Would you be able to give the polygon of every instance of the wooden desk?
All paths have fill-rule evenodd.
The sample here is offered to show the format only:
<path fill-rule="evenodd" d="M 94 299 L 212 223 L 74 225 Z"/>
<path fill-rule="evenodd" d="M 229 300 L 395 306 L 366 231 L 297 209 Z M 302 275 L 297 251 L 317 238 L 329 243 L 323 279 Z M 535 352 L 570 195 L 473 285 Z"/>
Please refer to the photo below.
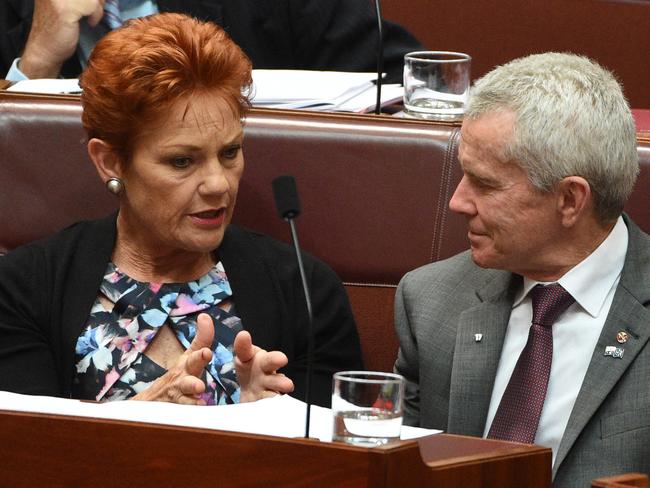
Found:
<path fill-rule="evenodd" d="M 126 486 L 297 487 L 425 487 L 509 487 L 548 488 L 551 483 L 551 450 L 542 447 L 442 434 L 371 449 L 307 439 L 291 439 L 141 423 L 0 411 L 0 485 L 16 487 L 25 486 Z"/>

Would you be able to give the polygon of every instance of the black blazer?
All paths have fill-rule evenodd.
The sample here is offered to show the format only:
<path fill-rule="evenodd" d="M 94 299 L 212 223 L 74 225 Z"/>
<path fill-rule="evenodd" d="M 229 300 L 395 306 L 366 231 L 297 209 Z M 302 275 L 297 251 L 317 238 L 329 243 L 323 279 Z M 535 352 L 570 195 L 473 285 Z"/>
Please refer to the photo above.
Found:
<path fill-rule="evenodd" d="M 75 345 L 88 317 L 114 246 L 116 234 L 115 215 L 101 220 L 78 223 L 45 240 L 23 246 L 0 258 L 0 389 L 20 393 L 70 397 L 73 377 Z M 289 357 L 289 365 L 282 371 L 294 381 L 296 398 L 304 399 L 307 343 L 307 313 L 294 251 L 290 246 L 265 236 L 230 225 L 218 252 L 233 290 L 233 297 L 244 328 L 250 332 L 256 345 L 268 350 L 281 350 Z M 321 261 L 305 253 L 303 257 L 313 302 L 315 349 L 313 400 L 317 404 L 329 407 L 333 372 L 349 369 L 362 369 L 360 344 L 346 293 L 335 273 Z"/>
<path fill-rule="evenodd" d="M 158 0 L 159 10 L 181 12 L 222 25 L 252 60 L 253 68 L 334 70 L 347 71 L 375 71 L 378 36 L 374 9 L 370 0 Z M 14 59 L 22 53 L 30 29 L 33 10 L 33 0 L 0 0 L 0 69 L 6 73 Z M 390 22 L 384 22 L 384 69 L 392 82 L 400 82 L 402 75 L 404 53 L 423 49 L 420 43 L 402 27 Z M 76 55 L 63 66 L 62 74 L 67 77 L 77 77 L 81 71 Z"/>

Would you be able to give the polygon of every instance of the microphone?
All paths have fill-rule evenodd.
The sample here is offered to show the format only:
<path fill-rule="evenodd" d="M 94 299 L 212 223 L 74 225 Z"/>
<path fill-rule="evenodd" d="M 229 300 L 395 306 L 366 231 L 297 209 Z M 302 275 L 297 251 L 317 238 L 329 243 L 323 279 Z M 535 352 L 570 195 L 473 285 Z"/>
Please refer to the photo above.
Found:
<path fill-rule="evenodd" d="M 284 175 L 275 178 L 272 182 L 273 192 L 277 210 L 280 217 L 289 223 L 304 293 L 308 316 L 308 339 L 307 362 L 305 399 L 306 407 L 305 438 L 309 438 L 311 400 L 311 389 L 313 365 L 314 342 L 313 331 L 313 320 L 312 307 L 309 289 L 302 260 L 294 219 L 300 215 L 301 209 L 294 177 L 289 175 Z"/>
<path fill-rule="evenodd" d="M 296 187 L 295 180 L 292 176 L 284 175 L 274 179 L 272 183 L 274 197 L 277 210 L 280 218 L 288 220 L 293 219 L 300 215 L 301 209 Z"/>
<path fill-rule="evenodd" d="M 383 30 L 383 23 L 380 0 L 375 0 L 375 5 L 378 28 L 378 37 L 377 60 L 377 91 L 376 104 L 374 113 L 378 116 L 381 112 L 381 97 L 382 81 L 383 69 L 384 53 Z"/>

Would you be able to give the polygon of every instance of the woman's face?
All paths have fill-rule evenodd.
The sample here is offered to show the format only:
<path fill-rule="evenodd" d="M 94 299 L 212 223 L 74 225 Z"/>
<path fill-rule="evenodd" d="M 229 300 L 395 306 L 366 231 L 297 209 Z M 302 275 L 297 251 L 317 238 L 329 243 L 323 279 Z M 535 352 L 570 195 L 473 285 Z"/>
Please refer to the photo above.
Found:
<path fill-rule="evenodd" d="M 158 255 L 179 252 L 205 253 L 216 249 L 222 241 L 225 230 L 231 219 L 244 166 L 242 149 L 243 129 L 239 118 L 223 99 L 206 94 L 192 97 L 175 103 L 167 114 L 141 132 L 135 142 L 131 160 L 122 173 L 125 190 L 121 199 L 120 218 L 125 224 L 127 235 L 122 236 L 143 252 Z"/>

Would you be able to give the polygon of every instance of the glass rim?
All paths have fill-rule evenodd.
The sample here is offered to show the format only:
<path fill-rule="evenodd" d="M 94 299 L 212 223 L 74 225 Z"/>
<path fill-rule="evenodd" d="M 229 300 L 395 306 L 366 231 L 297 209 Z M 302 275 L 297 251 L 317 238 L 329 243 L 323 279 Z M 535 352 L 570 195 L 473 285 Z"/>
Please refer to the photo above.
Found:
<path fill-rule="evenodd" d="M 342 380 L 346 381 L 370 384 L 374 384 L 391 383 L 396 384 L 405 383 L 405 379 L 401 374 L 376 371 L 363 371 L 355 370 L 353 371 L 343 371 L 334 373 L 333 378 L 335 380 Z"/>
<path fill-rule="evenodd" d="M 404 55 L 404 59 L 422 61 L 428 62 L 447 63 L 470 62 L 472 58 L 471 56 L 465 53 L 452 51 L 413 51 L 415 52 L 410 52 Z M 438 58 L 434 58 L 435 55 L 444 56 L 450 56 L 450 59 Z"/>

